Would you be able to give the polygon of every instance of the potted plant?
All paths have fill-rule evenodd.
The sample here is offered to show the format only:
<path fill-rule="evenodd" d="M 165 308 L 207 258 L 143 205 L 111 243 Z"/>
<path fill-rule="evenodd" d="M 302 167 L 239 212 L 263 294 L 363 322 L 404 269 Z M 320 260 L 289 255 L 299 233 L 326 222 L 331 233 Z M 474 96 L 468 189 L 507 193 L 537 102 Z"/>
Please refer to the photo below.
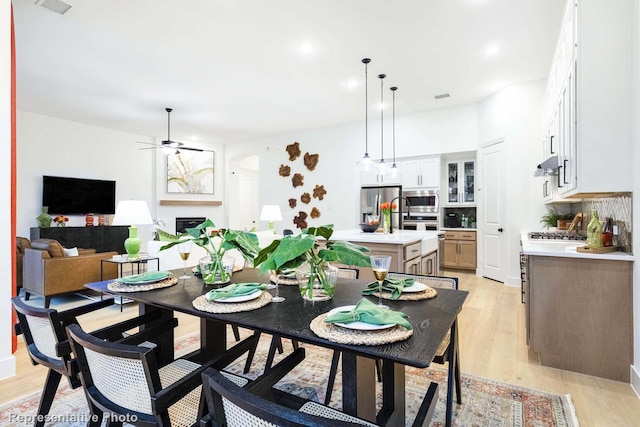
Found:
<path fill-rule="evenodd" d="M 367 254 L 368 248 L 345 241 L 331 241 L 330 238 L 333 233 L 333 224 L 316 227 L 305 228 L 299 235 L 288 235 L 271 243 L 260 251 L 254 261 L 254 265 L 260 267 L 261 272 L 300 268 L 304 263 L 306 268 L 299 269 L 302 273 L 298 278 L 302 297 L 310 300 L 327 299 L 332 298 L 337 275 L 331 272 L 333 268 L 337 274 L 337 269 L 329 265 L 330 262 L 336 262 L 348 265 L 370 267 L 370 260 Z M 325 247 L 320 249 L 317 239 L 320 237 L 326 239 Z"/>
<path fill-rule="evenodd" d="M 547 214 L 543 215 L 540 220 L 541 224 L 546 228 L 555 227 L 559 230 L 566 230 L 569 222 L 574 218 L 574 214 L 569 213 L 565 214 L 561 213 L 555 206 L 551 206 L 553 207 L 549 208 Z"/>
<path fill-rule="evenodd" d="M 207 284 L 220 284 L 229 282 L 232 274 L 233 263 L 225 263 L 224 258 L 227 250 L 237 249 L 246 261 L 253 261 L 259 249 L 258 238 L 254 233 L 218 228 L 209 218 L 194 228 L 187 228 L 185 234 L 174 235 L 159 229 L 157 230 L 158 240 L 169 243 L 159 249 L 165 250 L 186 241 L 191 241 L 207 251 L 208 257 L 200 261 L 200 267 L 203 280 Z"/>

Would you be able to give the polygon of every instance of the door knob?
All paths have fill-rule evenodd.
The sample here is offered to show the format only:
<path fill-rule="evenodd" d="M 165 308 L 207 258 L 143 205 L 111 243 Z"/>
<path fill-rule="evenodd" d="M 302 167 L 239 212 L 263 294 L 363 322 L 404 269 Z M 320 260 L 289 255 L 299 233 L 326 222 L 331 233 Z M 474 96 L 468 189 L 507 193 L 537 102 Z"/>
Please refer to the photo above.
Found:
<path fill-rule="evenodd" d="M 503 228 L 498 228 L 497 231 L 499 232 L 503 232 Z"/>

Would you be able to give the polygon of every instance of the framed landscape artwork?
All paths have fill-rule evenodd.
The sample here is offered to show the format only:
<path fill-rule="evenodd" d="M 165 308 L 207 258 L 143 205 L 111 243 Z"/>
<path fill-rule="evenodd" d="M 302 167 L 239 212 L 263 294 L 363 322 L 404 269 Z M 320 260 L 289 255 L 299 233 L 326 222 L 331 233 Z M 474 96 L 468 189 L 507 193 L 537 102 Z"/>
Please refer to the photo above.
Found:
<path fill-rule="evenodd" d="M 214 167 L 215 153 L 206 151 L 200 152 L 178 151 L 174 154 L 167 155 L 167 193 L 198 194 L 214 194 Z"/>

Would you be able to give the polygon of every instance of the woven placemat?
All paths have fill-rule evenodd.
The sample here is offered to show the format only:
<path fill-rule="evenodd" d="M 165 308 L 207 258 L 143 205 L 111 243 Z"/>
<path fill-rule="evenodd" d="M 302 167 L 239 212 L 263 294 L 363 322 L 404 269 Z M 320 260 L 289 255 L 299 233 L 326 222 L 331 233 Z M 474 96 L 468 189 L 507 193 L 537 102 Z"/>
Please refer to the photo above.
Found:
<path fill-rule="evenodd" d="M 178 281 L 178 278 L 174 277 L 169 277 L 165 279 L 154 283 L 144 284 L 134 285 L 136 284 L 128 284 L 120 282 L 112 282 L 107 285 L 108 290 L 120 292 L 135 292 L 146 291 L 168 287 L 175 285 Z"/>
<path fill-rule="evenodd" d="M 427 286 L 426 290 L 419 292 L 412 292 L 402 293 L 397 300 L 413 301 L 418 300 L 424 300 L 433 298 L 437 295 L 437 291 L 433 288 Z M 380 294 L 379 292 L 375 292 L 371 295 L 378 297 L 380 295 L 382 299 L 393 300 L 391 292 L 384 291 Z"/>
<path fill-rule="evenodd" d="M 330 341 L 344 344 L 357 345 L 379 345 L 391 343 L 408 339 L 413 334 L 413 330 L 408 330 L 401 326 L 397 325 L 392 328 L 375 331 L 366 331 L 349 329 L 330 323 L 324 323 L 327 313 L 320 315 L 313 319 L 310 325 L 310 329 L 317 335 Z"/>
<path fill-rule="evenodd" d="M 297 286 L 300 282 L 296 277 L 289 278 L 285 277 L 282 277 L 278 278 L 278 276 L 274 274 L 272 274 L 269 279 L 272 283 L 280 285 L 293 285 Z"/>
<path fill-rule="evenodd" d="M 196 298 L 192 303 L 197 310 L 212 313 L 231 313 L 255 310 L 264 306 L 270 303 L 272 299 L 272 297 L 270 293 L 262 291 L 262 293 L 258 298 L 244 302 L 234 303 L 226 303 L 211 301 L 207 299 L 206 295 L 202 295 Z"/>

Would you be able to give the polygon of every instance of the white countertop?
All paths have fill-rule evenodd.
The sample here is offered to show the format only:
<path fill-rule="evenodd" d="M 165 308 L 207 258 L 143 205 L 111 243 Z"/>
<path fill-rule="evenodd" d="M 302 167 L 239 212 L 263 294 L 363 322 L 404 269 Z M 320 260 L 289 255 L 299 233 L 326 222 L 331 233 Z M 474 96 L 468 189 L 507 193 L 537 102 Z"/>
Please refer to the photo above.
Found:
<path fill-rule="evenodd" d="M 634 256 L 623 252 L 615 252 L 600 254 L 584 253 L 576 251 L 576 247 L 587 245 L 584 241 L 547 240 L 543 239 L 539 240 L 528 239 L 528 232 L 522 231 L 521 235 L 523 251 L 525 255 L 577 258 L 598 259 L 607 260 L 630 261 L 634 261 Z"/>
<path fill-rule="evenodd" d="M 439 229 L 443 231 L 477 231 L 477 228 L 472 228 L 454 227 L 443 227 Z"/>
<path fill-rule="evenodd" d="M 366 246 L 366 243 L 371 243 L 405 245 L 420 242 L 422 243 L 422 255 L 426 255 L 438 249 L 438 231 L 394 230 L 391 234 L 375 233 L 367 233 L 363 232 L 359 229 L 352 229 L 348 230 L 335 230 L 330 240 L 348 241 Z"/>

